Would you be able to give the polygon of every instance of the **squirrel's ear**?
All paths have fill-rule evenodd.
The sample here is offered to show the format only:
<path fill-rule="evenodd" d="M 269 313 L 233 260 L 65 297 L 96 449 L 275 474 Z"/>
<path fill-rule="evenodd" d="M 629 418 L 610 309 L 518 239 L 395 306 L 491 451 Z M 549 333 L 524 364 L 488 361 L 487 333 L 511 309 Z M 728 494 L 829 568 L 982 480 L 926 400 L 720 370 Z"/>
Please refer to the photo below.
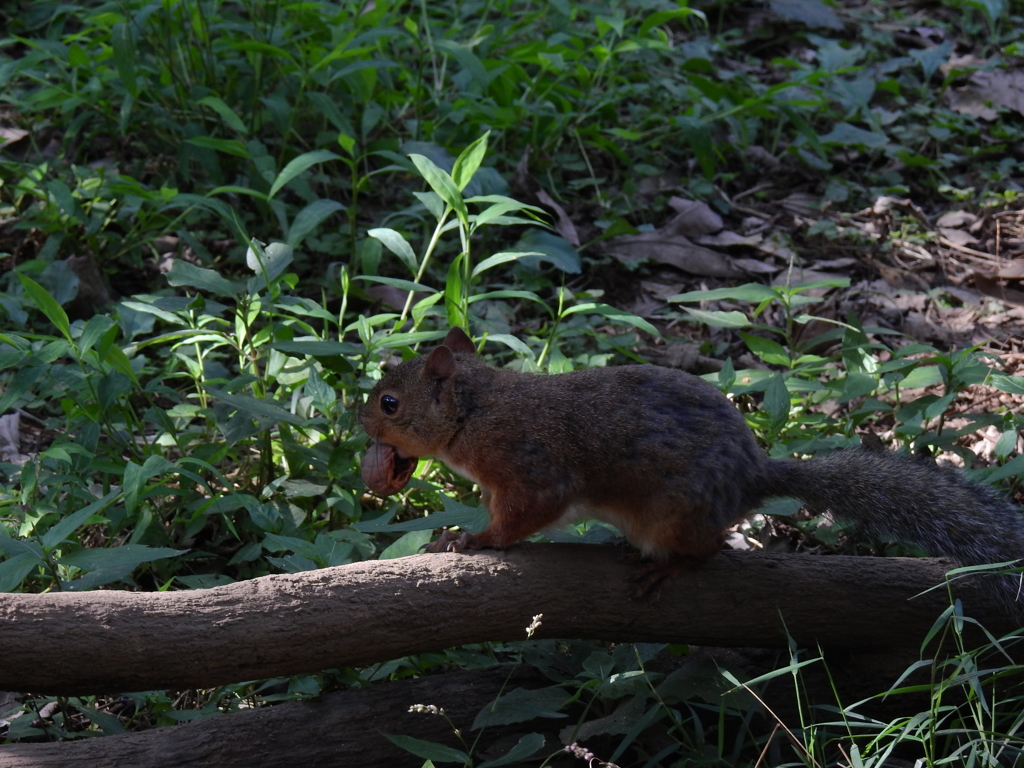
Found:
<path fill-rule="evenodd" d="M 423 371 L 423 376 L 426 381 L 431 382 L 445 381 L 454 375 L 456 368 L 456 362 L 452 350 L 446 346 L 440 346 L 435 348 L 428 354 Z"/>
<path fill-rule="evenodd" d="M 458 353 L 476 354 L 476 348 L 474 343 L 461 327 L 456 326 L 451 328 L 442 343 L 442 346 L 447 348 L 453 352 Z"/>

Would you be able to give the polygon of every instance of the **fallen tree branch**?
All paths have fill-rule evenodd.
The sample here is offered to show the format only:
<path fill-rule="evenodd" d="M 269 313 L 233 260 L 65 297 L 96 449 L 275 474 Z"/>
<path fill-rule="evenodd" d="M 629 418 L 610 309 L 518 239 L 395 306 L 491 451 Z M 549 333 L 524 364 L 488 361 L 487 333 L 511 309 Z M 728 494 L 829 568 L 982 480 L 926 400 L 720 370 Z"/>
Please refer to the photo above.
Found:
<path fill-rule="evenodd" d="M 667 583 L 656 601 L 631 602 L 628 598 L 629 567 L 614 546 L 518 545 L 505 552 L 424 555 L 384 561 L 372 561 L 297 574 L 269 576 L 212 589 L 159 593 L 113 591 L 0 595 L 4 662 L 0 667 L 0 689 L 65 694 L 200 687 L 365 664 L 468 643 L 522 639 L 533 615 L 544 614 L 538 637 L 587 638 L 614 641 L 674 642 L 718 646 L 784 646 L 789 632 L 799 643 L 850 649 L 916 647 L 949 601 L 944 588 L 910 599 L 944 580 L 942 561 L 855 557 L 823 557 L 725 552 L 706 565 Z M 1011 626 L 980 581 L 958 588 L 970 613 L 995 631 Z"/>
<path fill-rule="evenodd" d="M 511 673 L 507 665 L 373 686 L 368 689 L 331 693 L 309 701 L 293 702 L 136 733 L 67 742 L 0 746 L 0 768 L 185 768 L 204 766 L 227 768 L 272 765 L 278 768 L 307 768 L 318 765 L 343 766 L 347 768 L 419 768 L 424 761 L 392 744 L 382 733 L 399 734 L 464 748 L 441 717 L 407 711 L 412 704 L 433 703 L 444 708 L 450 720 L 467 734 L 477 712 L 499 696 L 507 680 L 510 687 L 539 688 L 551 683 L 538 673 L 523 669 Z M 489 742 L 503 730 L 493 728 L 488 731 Z"/>

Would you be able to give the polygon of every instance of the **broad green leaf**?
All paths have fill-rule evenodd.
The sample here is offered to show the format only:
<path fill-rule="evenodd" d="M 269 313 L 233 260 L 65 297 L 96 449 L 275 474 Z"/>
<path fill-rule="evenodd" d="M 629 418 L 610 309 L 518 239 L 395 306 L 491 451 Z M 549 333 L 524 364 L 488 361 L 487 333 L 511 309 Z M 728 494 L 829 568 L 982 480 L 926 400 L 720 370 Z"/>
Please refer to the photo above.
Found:
<path fill-rule="evenodd" d="M 469 183 L 479 167 L 486 153 L 490 131 L 485 134 L 470 144 L 456 159 L 452 171 L 451 176 L 459 191 L 464 190 Z"/>
<path fill-rule="evenodd" d="M 273 198 L 280 189 L 296 177 L 316 164 L 340 158 L 338 154 L 325 150 L 316 150 L 302 154 L 290 161 L 276 178 L 267 197 Z"/>
<path fill-rule="evenodd" d="M 314 357 L 358 354 L 359 350 L 354 344 L 329 340 L 322 341 L 316 340 L 299 340 L 297 341 L 286 341 L 276 342 L 270 345 L 270 349 L 275 349 L 290 355 L 306 355 Z"/>
<path fill-rule="evenodd" d="M 41 565 L 45 565 L 44 559 L 28 552 L 23 552 L 0 563 L 0 593 L 13 591 L 19 586 L 33 569 Z"/>
<path fill-rule="evenodd" d="M 444 763 L 461 763 L 465 765 L 470 764 L 470 758 L 466 753 L 446 746 L 442 744 L 426 741 L 403 735 L 394 735 L 381 732 L 385 737 L 401 748 L 423 759 Z"/>
<path fill-rule="evenodd" d="M 463 305 L 464 293 L 463 264 L 467 256 L 466 252 L 462 253 L 449 265 L 444 292 L 445 304 L 449 327 L 459 326 L 464 327 L 468 326 L 467 306 Z"/>
<path fill-rule="evenodd" d="M 534 754 L 544 746 L 545 742 L 544 736 L 538 733 L 532 733 L 523 736 L 504 756 L 478 764 L 475 768 L 495 768 L 522 761 Z"/>
<path fill-rule="evenodd" d="M 675 10 L 659 11 L 650 14 L 642 23 L 637 33 L 637 37 L 644 37 L 655 27 L 660 26 L 668 22 L 681 20 L 695 14 L 706 23 L 706 18 L 704 13 L 700 11 L 684 7 Z"/>
<path fill-rule="evenodd" d="M 105 315 L 94 315 L 86 324 L 79 339 L 78 346 L 80 355 L 85 355 L 108 330 L 114 325 L 114 321 L 109 317 Z"/>
<path fill-rule="evenodd" d="M 889 144 L 889 138 L 884 134 L 858 128 L 848 123 L 842 122 L 835 125 L 832 130 L 828 133 L 819 137 L 822 144 L 834 144 L 842 146 L 862 146 L 870 148 L 879 148 Z"/>
<path fill-rule="evenodd" d="M 593 314 L 598 314 L 616 322 L 635 326 L 657 337 L 661 337 L 660 332 L 650 323 L 637 315 L 620 310 L 605 304 L 595 303 L 585 303 L 566 309 L 563 314 L 567 315 L 580 313 Z"/>
<path fill-rule="evenodd" d="M 421 548 L 430 542 L 432 536 L 430 530 L 419 530 L 406 533 L 386 548 L 381 553 L 379 557 L 380 560 L 393 559 L 418 554 L 420 553 Z"/>
<path fill-rule="evenodd" d="M 306 419 L 299 417 L 275 403 L 257 399 L 250 396 L 230 394 L 214 387 L 206 386 L 207 391 L 216 399 L 248 415 L 259 416 L 295 425 L 302 425 L 306 423 Z"/>
<path fill-rule="evenodd" d="M 54 179 L 46 183 L 45 188 L 54 198 L 57 202 L 60 208 L 65 214 L 78 220 L 85 223 L 86 218 L 82 209 L 71 190 L 65 182 L 59 179 Z M 48 269 L 54 265 L 48 265 Z"/>
<path fill-rule="evenodd" d="M 696 117 L 682 116 L 675 118 L 676 124 L 682 129 L 683 135 L 692 149 L 705 176 L 710 180 L 714 178 L 717 162 L 709 126 Z"/>
<path fill-rule="evenodd" d="M 120 494 L 120 490 L 113 490 L 104 496 L 61 520 L 47 531 L 42 537 L 41 542 L 45 551 L 49 552 L 62 542 L 76 530 L 87 522 L 93 515 L 97 514 L 110 503 Z"/>
<path fill-rule="evenodd" d="M 40 285 L 22 273 L 18 272 L 17 276 L 23 287 L 25 293 L 37 308 L 44 313 L 50 321 L 62 334 L 69 342 L 73 341 L 70 332 L 70 324 L 67 314 L 56 300 Z"/>
<path fill-rule="evenodd" d="M 120 569 L 129 568 L 133 569 L 143 563 L 176 556 L 189 551 L 162 547 L 151 547 L 139 544 L 125 544 L 120 546 L 108 548 L 86 548 L 60 558 L 58 562 L 62 565 L 88 571 L 116 568 Z"/>
<path fill-rule="evenodd" d="M 746 333 L 740 333 L 750 350 L 759 357 L 772 365 L 790 366 L 790 357 L 786 349 L 776 341 Z"/>
<path fill-rule="evenodd" d="M 411 273 L 415 275 L 418 269 L 418 260 L 412 248 L 401 234 L 391 228 L 376 228 L 367 231 L 368 235 L 378 240 L 397 256 Z"/>
<path fill-rule="evenodd" d="M 475 277 L 494 266 L 504 263 L 521 259 L 525 257 L 545 257 L 545 254 L 538 251 L 510 251 L 495 254 L 485 259 L 475 266 L 472 272 L 472 277 Z"/>
<path fill-rule="evenodd" d="M 772 435 L 777 435 L 785 426 L 788 420 L 791 401 L 784 377 L 780 374 L 775 374 L 770 380 L 766 390 L 763 404 L 764 410 L 769 414 L 769 428 Z"/>
<path fill-rule="evenodd" d="M 987 383 L 1004 392 L 1011 394 L 1024 394 L 1024 376 L 1012 376 L 1004 374 L 1000 372 L 995 372 L 989 378 Z"/>
<path fill-rule="evenodd" d="M 526 231 L 514 247 L 514 251 L 536 251 L 542 253 L 544 257 L 536 257 L 538 261 L 543 260 L 549 261 L 557 268 L 571 274 L 577 274 L 581 272 L 581 259 L 577 250 L 568 241 L 561 237 L 538 227 L 533 227 Z M 526 259 L 523 263 L 530 265 L 531 259 Z"/>
<path fill-rule="evenodd" d="M 210 95 L 198 100 L 197 104 L 207 106 L 214 110 L 224 121 L 227 125 L 237 132 L 243 135 L 247 134 L 247 128 L 239 116 L 220 98 L 214 95 Z"/>
<path fill-rule="evenodd" d="M 365 276 L 358 276 L 356 279 L 379 283 L 389 285 L 400 289 L 409 291 L 436 292 L 434 289 L 426 285 L 412 281 L 403 279 L 363 275 Z"/>
<path fill-rule="evenodd" d="M 333 213 L 346 210 L 345 206 L 339 202 L 327 199 L 319 199 L 305 206 L 296 216 L 288 232 L 287 243 L 293 247 L 298 247 L 308 234 Z"/>
<path fill-rule="evenodd" d="M 249 159 L 251 156 L 248 149 L 244 143 L 237 139 L 222 139 L 206 136 L 198 136 L 186 139 L 186 142 L 205 148 L 210 149 L 234 156 Z"/>
<path fill-rule="evenodd" d="M 557 687 L 553 687 L 531 690 L 517 688 L 484 707 L 477 715 L 472 726 L 473 730 L 489 726 L 507 725 L 543 717 L 555 719 L 565 718 L 569 715 L 559 711 L 572 697 L 568 692 Z"/>
<path fill-rule="evenodd" d="M 434 192 L 453 210 L 459 215 L 460 220 L 468 223 L 468 212 L 460 190 L 450 175 L 425 156 L 418 154 L 409 154 L 410 158 L 420 173 Z"/>
<path fill-rule="evenodd" d="M 115 66 L 126 90 L 134 97 L 138 96 L 138 87 L 135 68 L 135 45 L 132 39 L 129 23 L 116 23 L 111 30 L 111 42 Z"/>
<path fill-rule="evenodd" d="M 909 388 L 921 388 L 931 386 L 942 382 L 942 372 L 938 366 L 920 366 L 912 371 L 896 384 L 900 387 Z"/>
<path fill-rule="evenodd" d="M 736 329 L 750 327 L 751 323 L 743 313 L 738 311 L 716 311 L 702 310 L 688 307 L 684 307 L 685 312 L 699 322 L 715 327 L 732 328 Z"/>
<path fill-rule="evenodd" d="M 755 283 L 748 283 L 742 285 L 703 291 L 693 291 L 669 296 L 666 301 L 684 303 L 689 302 L 719 300 L 726 299 L 744 301 L 752 303 L 759 303 L 763 301 L 778 298 L 778 294 L 774 290 L 767 286 Z"/>
<path fill-rule="evenodd" d="M 181 259 L 174 259 L 167 275 L 168 284 L 175 287 L 189 287 L 210 292 L 218 296 L 233 297 L 240 293 L 241 287 L 212 270 L 198 267 Z"/>
<path fill-rule="evenodd" d="M 457 60 L 464 71 L 468 72 L 474 83 L 481 92 L 488 87 L 491 78 L 483 64 L 474 53 L 469 45 L 460 44 L 456 41 L 441 37 L 437 37 L 434 41 L 434 45 L 438 50 L 450 55 Z"/>
<path fill-rule="evenodd" d="M 274 243 L 264 246 L 255 241 L 251 241 L 251 244 L 246 253 L 246 265 L 258 276 L 264 278 L 264 281 L 274 281 L 293 262 L 293 249 L 290 245 L 281 243 Z"/>
<path fill-rule="evenodd" d="M 487 527 L 489 517 L 485 509 L 465 506 L 442 494 L 442 501 L 446 510 L 422 517 L 390 525 L 377 519 L 351 524 L 356 530 L 366 533 L 382 531 L 395 532 L 430 530 L 442 527 L 456 527 L 476 533 Z"/>
<path fill-rule="evenodd" d="M 22 397 L 30 392 L 32 385 L 42 380 L 50 368 L 45 366 L 30 366 L 18 370 L 11 379 L 7 381 L 5 388 L 0 396 L 0 413 L 4 413 L 10 408 L 18 404 Z"/>
<path fill-rule="evenodd" d="M 122 489 L 124 493 L 125 508 L 130 513 L 134 512 L 146 481 L 159 474 L 169 473 L 174 474 L 179 473 L 179 469 L 171 462 L 162 456 L 154 454 L 148 457 L 143 465 L 139 465 L 130 460 L 126 464 L 124 473 Z"/>

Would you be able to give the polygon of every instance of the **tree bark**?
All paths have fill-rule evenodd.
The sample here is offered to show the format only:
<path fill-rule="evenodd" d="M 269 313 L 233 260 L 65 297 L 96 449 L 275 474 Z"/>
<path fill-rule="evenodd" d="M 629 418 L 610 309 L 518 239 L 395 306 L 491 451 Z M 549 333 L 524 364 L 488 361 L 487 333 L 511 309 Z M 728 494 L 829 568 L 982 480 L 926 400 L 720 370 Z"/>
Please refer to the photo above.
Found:
<path fill-rule="evenodd" d="M 44 744 L 25 743 L 0 746 L 0 768 L 173 768 L 274 766 L 278 768 L 314 768 L 318 766 L 344 766 L 348 768 L 419 768 L 425 762 L 391 743 L 382 733 L 406 735 L 463 749 L 448 723 L 440 716 L 407 712 L 412 704 L 433 704 L 443 707 L 454 725 L 467 734 L 478 711 L 501 695 L 502 686 L 536 688 L 552 684 L 537 673 L 519 669 L 511 674 L 508 665 L 467 672 L 453 672 L 412 681 L 380 684 L 367 689 L 327 694 L 311 701 L 293 702 L 141 732 L 103 738 Z M 489 744 L 502 729 L 488 729 Z M 545 744 L 545 751 L 557 751 L 559 743 Z"/>
<path fill-rule="evenodd" d="M 780 647 L 790 634 L 798 643 L 843 649 L 916 648 L 949 601 L 945 587 L 914 597 L 943 581 L 944 562 L 931 560 L 726 552 L 700 568 L 670 580 L 655 600 L 635 603 L 628 598 L 631 566 L 623 562 L 618 548 L 581 545 L 526 545 L 499 552 L 423 555 L 385 561 L 372 561 L 297 574 L 269 576 L 212 589 L 159 593 L 113 591 L 0 595 L 3 662 L 0 666 L 0 689 L 38 693 L 73 694 L 198 687 L 366 664 L 468 643 L 524 639 L 533 615 L 544 614 L 537 637 L 685 643 L 730 647 Z M 955 584 L 968 612 L 994 631 L 1012 628 L 980 578 Z"/>

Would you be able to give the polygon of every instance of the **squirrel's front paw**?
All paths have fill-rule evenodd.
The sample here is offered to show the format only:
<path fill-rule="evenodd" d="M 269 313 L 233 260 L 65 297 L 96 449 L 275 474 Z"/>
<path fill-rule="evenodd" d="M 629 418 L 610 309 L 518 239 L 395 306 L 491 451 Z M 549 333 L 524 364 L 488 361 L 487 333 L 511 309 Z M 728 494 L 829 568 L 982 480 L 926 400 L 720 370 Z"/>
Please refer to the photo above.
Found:
<path fill-rule="evenodd" d="M 482 548 L 483 546 L 473 534 L 469 532 L 456 533 L 449 530 L 444 531 L 439 539 L 429 544 L 425 547 L 425 551 L 433 553 L 442 552 L 463 552 L 469 550 L 477 550 Z"/>

